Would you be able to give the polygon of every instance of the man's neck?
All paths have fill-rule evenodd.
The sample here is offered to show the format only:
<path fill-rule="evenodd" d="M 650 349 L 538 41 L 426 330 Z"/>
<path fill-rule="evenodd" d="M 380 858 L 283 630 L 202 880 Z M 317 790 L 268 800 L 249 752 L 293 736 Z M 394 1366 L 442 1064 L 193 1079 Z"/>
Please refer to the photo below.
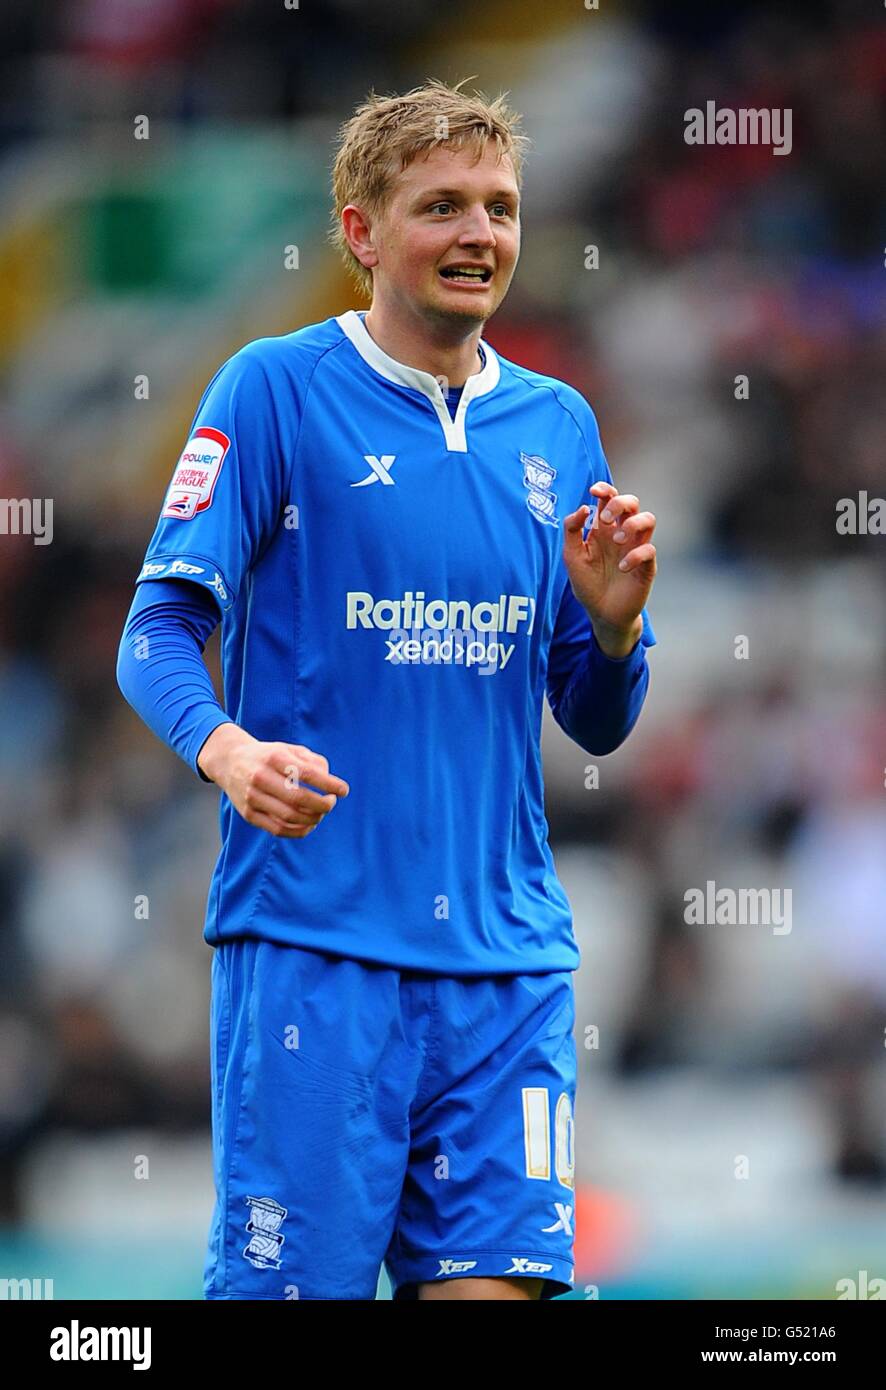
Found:
<path fill-rule="evenodd" d="M 469 377 L 480 372 L 483 366 L 478 347 L 482 331 L 482 325 L 461 342 L 429 341 L 427 335 L 402 323 L 395 323 L 374 304 L 363 319 L 364 325 L 376 344 L 389 356 L 404 365 L 424 371 L 437 378 L 444 377 L 449 387 L 462 387 Z"/>

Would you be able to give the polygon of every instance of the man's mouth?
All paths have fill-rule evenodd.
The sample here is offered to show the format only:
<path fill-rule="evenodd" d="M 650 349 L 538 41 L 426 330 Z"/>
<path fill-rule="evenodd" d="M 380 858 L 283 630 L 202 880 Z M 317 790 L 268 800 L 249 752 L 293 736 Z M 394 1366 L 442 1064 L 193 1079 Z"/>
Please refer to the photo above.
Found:
<path fill-rule="evenodd" d="M 448 282 L 462 285 L 481 286 L 488 284 L 492 277 L 492 270 L 488 267 L 478 267 L 462 265 L 446 266 L 437 273 Z"/>

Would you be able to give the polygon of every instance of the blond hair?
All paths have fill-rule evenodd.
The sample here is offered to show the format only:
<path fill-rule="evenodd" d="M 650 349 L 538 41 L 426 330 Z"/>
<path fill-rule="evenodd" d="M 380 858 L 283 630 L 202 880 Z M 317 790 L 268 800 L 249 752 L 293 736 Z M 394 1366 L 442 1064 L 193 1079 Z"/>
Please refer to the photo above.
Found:
<path fill-rule="evenodd" d="M 379 96 L 373 90 L 339 130 L 332 174 L 333 208 L 329 236 L 361 291 L 372 298 L 372 272 L 361 264 L 348 245 L 341 222 L 343 208 L 353 202 L 372 218 L 384 208 L 395 179 L 417 156 L 444 144 L 457 149 L 470 148 L 479 162 L 490 139 L 496 142 L 499 159 L 510 155 L 517 183 L 521 187 L 523 159 L 531 142 L 520 130 L 521 116 L 507 105 L 505 92 L 492 101 L 479 92 L 472 95 L 458 91 L 468 77 L 452 87 L 434 78 L 402 95 Z"/>

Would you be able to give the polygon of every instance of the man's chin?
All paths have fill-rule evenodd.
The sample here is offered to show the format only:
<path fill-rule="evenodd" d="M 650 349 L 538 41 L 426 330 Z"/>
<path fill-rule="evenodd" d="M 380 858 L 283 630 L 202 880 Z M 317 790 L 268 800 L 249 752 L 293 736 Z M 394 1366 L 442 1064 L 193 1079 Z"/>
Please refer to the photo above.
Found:
<path fill-rule="evenodd" d="M 436 318 L 450 322 L 476 326 L 484 324 L 494 313 L 498 306 L 499 301 L 491 295 L 476 295 L 477 303 L 470 303 L 470 297 L 475 292 L 469 291 L 462 297 L 456 294 L 449 295 L 448 291 L 444 289 L 432 296 L 428 308 Z"/>

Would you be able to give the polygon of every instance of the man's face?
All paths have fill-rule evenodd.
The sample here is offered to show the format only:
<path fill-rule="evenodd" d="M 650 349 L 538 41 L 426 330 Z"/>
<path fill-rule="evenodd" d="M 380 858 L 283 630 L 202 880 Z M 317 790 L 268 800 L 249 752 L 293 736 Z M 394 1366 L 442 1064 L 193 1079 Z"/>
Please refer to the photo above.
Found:
<path fill-rule="evenodd" d="M 427 158 L 419 156 L 396 179 L 387 204 L 371 229 L 379 260 L 373 271 L 373 296 L 427 318 L 461 321 L 467 329 L 492 317 L 508 290 L 520 249 L 519 192 L 509 155 L 498 161 L 495 141 L 487 141 L 481 161 L 474 163 L 473 151 L 436 147 Z M 486 275 L 463 280 L 452 278 L 452 269 L 459 265 L 483 267 Z"/>

